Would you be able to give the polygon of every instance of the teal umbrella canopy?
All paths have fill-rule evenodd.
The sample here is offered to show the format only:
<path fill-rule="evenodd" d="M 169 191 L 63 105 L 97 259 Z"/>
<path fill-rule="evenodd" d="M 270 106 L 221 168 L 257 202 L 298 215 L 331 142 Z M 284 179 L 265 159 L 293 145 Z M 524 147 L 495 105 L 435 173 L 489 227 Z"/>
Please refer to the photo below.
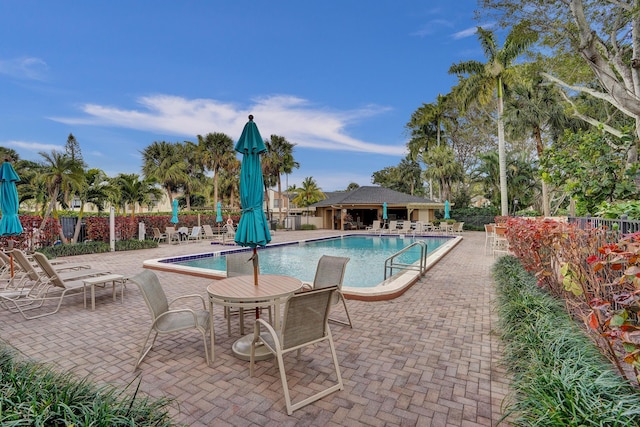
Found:
<path fill-rule="evenodd" d="M 221 209 L 221 203 L 222 202 L 218 201 L 216 207 L 216 218 L 215 222 L 218 223 L 222 223 L 223 221 Z"/>
<path fill-rule="evenodd" d="M 266 147 L 251 114 L 235 147 L 235 151 L 242 153 L 242 159 L 240 179 L 240 198 L 242 206 L 242 213 L 235 234 L 235 241 L 238 245 L 248 247 L 266 246 L 271 240 L 271 236 L 263 209 L 264 191 L 264 184 L 260 159 L 260 154 L 266 151 Z"/>
<path fill-rule="evenodd" d="M 450 204 L 448 200 L 445 201 L 444 210 L 444 219 L 450 219 Z"/>
<path fill-rule="evenodd" d="M 170 221 L 171 222 L 175 224 L 176 224 L 179 222 L 178 215 L 178 202 L 175 198 L 172 203 L 172 217 Z"/>
<path fill-rule="evenodd" d="M 0 220 L 0 235 L 5 236 L 19 235 L 24 231 L 18 216 L 19 200 L 16 184 L 20 179 L 10 162 L 6 161 L 0 166 L 0 209 L 2 213 Z"/>

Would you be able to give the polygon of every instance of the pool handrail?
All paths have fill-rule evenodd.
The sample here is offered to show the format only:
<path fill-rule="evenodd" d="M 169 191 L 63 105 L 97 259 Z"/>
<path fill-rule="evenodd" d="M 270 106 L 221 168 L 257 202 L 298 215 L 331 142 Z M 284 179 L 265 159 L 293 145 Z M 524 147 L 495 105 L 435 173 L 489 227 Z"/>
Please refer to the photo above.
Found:
<path fill-rule="evenodd" d="M 423 241 L 416 241 L 387 258 L 384 264 L 384 281 L 389 277 L 393 276 L 393 269 L 399 269 L 417 271 L 419 272 L 420 276 L 424 275 L 426 271 L 427 259 L 427 243 Z M 416 246 L 420 246 L 420 251 L 419 266 L 415 262 L 410 264 L 394 262 L 395 258 L 396 258 L 405 252 Z M 388 271 L 390 275 L 386 275 Z"/>

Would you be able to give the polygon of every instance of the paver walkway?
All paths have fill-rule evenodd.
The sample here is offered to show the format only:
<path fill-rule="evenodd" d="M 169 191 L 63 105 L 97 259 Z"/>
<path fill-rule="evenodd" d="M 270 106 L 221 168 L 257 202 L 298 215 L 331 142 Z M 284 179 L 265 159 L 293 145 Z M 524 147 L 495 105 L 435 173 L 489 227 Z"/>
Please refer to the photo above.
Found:
<path fill-rule="evenodd" d="M 68 297 L 58 314 L 26 322 L 20 315 L 0 310 L 0 337 L 28 357 L 103 383 L 111 383 L 123 387 L 130 383 L 132 393 L 139 380 L 141 391 L 157 397 L 164 396 L 173 399 L 171 412 L 176 422 L 194 426 L 496 426 L 501 416 L 501 405 L 508 388 L 508 380 L 500 364 L 500 343 L 495 333 L 496 315 L 491 307 L 494 294 L 491 273 L 492 257 L 484 254 L 484 232 L 465 232 L 463 241 L 406 293 L 394 300 L 378 302 L 347 301 L 355 329 L 331 323 L 345 385 L 344 389 L 287 416 L 278 371 L 271 361 L 259 362 L 255 377 L 248 377 L 248 363 L 232 356 L 231 345 L 238 336 L 238 321 L 233 322 L 235 336 L 228 337 L 221 309 L 215 312 L 216 358 L 211 367 L 206 366 L 201 338 L 196 331 L 159 337 L 155 346 L 134 374 L 132 368 L 150 321 L 149 313 L 136 286 L 130 283 L 125 292 L 124 303 L 112 301 L 111 290 L 97 290 L 95 311 L 83 308 L 82 296 Z M 158 249 L 80 256 L 69 260 L 88 262 L 96 267 L 127 275 L 140 271 L 143 259 L 211 251 L 209 241 L 178 245 L 163 244 Z M 324 379 L 332 368 L 324 354 L 317 358 L 319 349 L 304 351 L 299 362 L 293 355 L 285 360 L 291 385 L 302 390 Z M 193 293 L 206 294 L 207 279 L 157 272 L 169 297 Z M 277 232 L 273 241 L 285 241 L 331 234 L 325 230 L 299 232 Z M 341 315 L 340 306 L 336 306 L 336 317 Z"/>

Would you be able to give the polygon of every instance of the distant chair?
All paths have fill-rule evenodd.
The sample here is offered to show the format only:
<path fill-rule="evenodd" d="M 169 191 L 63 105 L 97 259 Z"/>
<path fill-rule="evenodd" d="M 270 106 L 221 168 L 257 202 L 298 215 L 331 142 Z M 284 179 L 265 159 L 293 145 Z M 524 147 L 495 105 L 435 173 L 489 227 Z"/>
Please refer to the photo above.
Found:
<path fill-rule="evenodd" d="M 345 257 L 339 257 L 327 255 L 323 255 L 318 262 L 313 284 L 310 288 L 314 290 L 335 286 L 337 287 L 337 292 L 333 295 L 332 304 L 334 305 L 342 301 L 348 322 L 331 319 L 332 321 L 353 327 L 347 307 L 346 300 L 341 291 L 347 264 L 351 258 Z"/>
<path fill-rule="evenodd" d="M 180 237 L 175 227 L 171 226 L 167 226 L 165 230 L 165 232 L 168 237 L 168 241 L 169 243 L 173 242 L 173 240 L 179 241 Z"/>
<path fill-rule="evenodd" d="M 217 236 L 213 231 L 212 227 L 208 224 L 204 224 L 202 227 L 204 237 L 202 238 L 212 240 L 217 238 Z"/>
<path fill-rule="evenodd" d="M 169 237 L 167 233 L 162 233 L 157 227 L 153 227 L 153 240 L 159 243 L 163 240 L 167 242 L 168 242 Z"/>
<path fill-rule="evenodd" d="M 211 364 L 206 336 L 212 326 L 210 322 L 210 314 L 206 307 L 204 298 L 199 294 L 181 296 L 169 302 L 155 273 L 149 270 L 144 270 L 129 279 L 137 285 L 148 307 L 152 317 L 152 323 L 142 346 L 140 354 L 135 363 L 134 372 L 152 348 L 158 335 L 171 333 L 191 329 L 196 329 L 201 333 L 203 340 L 207 365 Z M 202 303 L 202 309 L 183 308 L 179 309 L 169 309 L 174 302 L 186 298 L 199 299 Z M 153 333 L 153 337 L 150 346 L 146 348 L 148 341 Z"/>
<path fill-rule="evenodd" d="M 258 319 L 255 323 L 253 340 L 251 344 L 250 361 L 250 376 L 254 376 L 255 364 L 255 350 L 257 345 L 262 345 L 276 356 L 282 384 L 287 412 L 290 416 L 296 410 L 344 388 L 336 352 L 328 322 L 329 313 L 333 297 L 337 291 L 337 287 L 331 287 L 295 294 L 287 300 L 284 311 L 284 317 L 280 331 L 276 331 L 273 327 L 262 319 Z M 291 399 L 284 363 L 284 354 L 297 350 L 299 357 L 302 348 L 323 342 L 328 341 L 336 376 L 336 382 L 330 387 L 317 391 L 317 386 L 312 387 L 316 393 L 294 404 Z"/>
<path fill-rule="evenodd" d="M 460 234 L 462 234 L 463 230 L 464 222 L 456 222 L 453 226 L 453 233 Z"/>
<path fill-rule="evenodd" d="M 196 240 L 196 241 L 201 239 L 202 237 L 202 230 L 201 226 L 194 226 L 191 231 L 191 232 L 187 237 L 187 241 Z"/>
<path fill-rule="evenodd" d="M 253 275 L 254 271 L 253 260 L 251 252 L 245 251 L 244 252 L 230 253 L 225 256 L 226 260 L 226 269 L 227 277 L 233 277 L 245 275 Z M 225 315 L 227 319 L 227 323 L 228 335 L 231 335 L 231 315 L 238 313 L 240 320 L 240 334 L 244 336 L 244 310 L 241 306 L 236 312 L 229 307 L 225 307 Z M 270 321 L 272 318 L 272 312 L 271 307 L 267 307 Z M 259 265 L 258 267 L 258 274 L 259 272 Z"/>
<path fill-rule="evenodd" d="M 497 254 L 507 255 L 510 251 L 508 241 L 506 235 L 507 226 L 495 226 L 493 236 L 493 254 L 494 258 Z"/>
<path fill-rule="evenodd" d="M 486 224 L 484 225 L 485 231 L 485 249 L 484 251 L 486 256 L 488 250 L 492 252 L 493 252 L 493 248 L 494 230 L 495 224 Z"/>

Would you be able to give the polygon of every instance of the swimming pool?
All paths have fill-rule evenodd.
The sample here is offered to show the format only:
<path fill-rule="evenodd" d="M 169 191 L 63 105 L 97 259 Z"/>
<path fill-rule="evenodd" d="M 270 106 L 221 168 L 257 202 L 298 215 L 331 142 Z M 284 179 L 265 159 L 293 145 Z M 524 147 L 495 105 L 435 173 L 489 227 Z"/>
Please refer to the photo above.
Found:
<path fill-rule="evenodd" d="M 426 237 L 363 235 L 346 235 L 341 237 L 324 238 L 274 244 L 258 250 L 260 258 L 260 271 L 264 274 L 282 274 L 296 277 L 305 282 L 313 281 L 318 260 L 324 254 L 349 257 L 343 288 L 343 292 L 349 298 L 370 300 L 394 298 L 403 292 L 421 276 L 417 271 L 404 271 L 384 281 L 384 259 L 417 240 L 427 241 L 428 250 L 427 269 L 457 244 L 463 238 L 447 236 Z M 143 267 L 216 279 L 225 277 L 226 265 L 224 254 L 229 252 L 246 251 L 249 257 L 250 248 L 235 248 L 213 252 L 145 261 Z M 409 264 L 419 259 L 420 253 L 417 248 L 404 255 L 400 262 Z"/>
<path fill-rule="evenodd" d="M 350 236 L 343 238 L 337 238 L 273 247 L 263 250 L 259 250 L 260 270 L 261 274 L 272 274 L 293 276 L 305 282 L 313 282 L 316 268 L 318 261 L 322 255 L 329 254 L 333 256 L 341 256 L 350 258 L 345 274 L 343 285 L 357 288 L 378 286 L 384 279 L 384 260 L 417 240 L 426 241 L 429 252 L 433 252 L 448 239 L 435 237 L 427 238 L 407 238 L 395 236 Z M 226 263 L 224 255 L 205 257 L 177 262 L 176 264 L 193 267 L 215 270 L 226 271 Z M 398 260 L 403 263 L 410 264 L 418 261 L 420 256 L 420 247 L 414 247 L 401 255 Z M 247 259 L 252 254 L 248 252 Z"/>

